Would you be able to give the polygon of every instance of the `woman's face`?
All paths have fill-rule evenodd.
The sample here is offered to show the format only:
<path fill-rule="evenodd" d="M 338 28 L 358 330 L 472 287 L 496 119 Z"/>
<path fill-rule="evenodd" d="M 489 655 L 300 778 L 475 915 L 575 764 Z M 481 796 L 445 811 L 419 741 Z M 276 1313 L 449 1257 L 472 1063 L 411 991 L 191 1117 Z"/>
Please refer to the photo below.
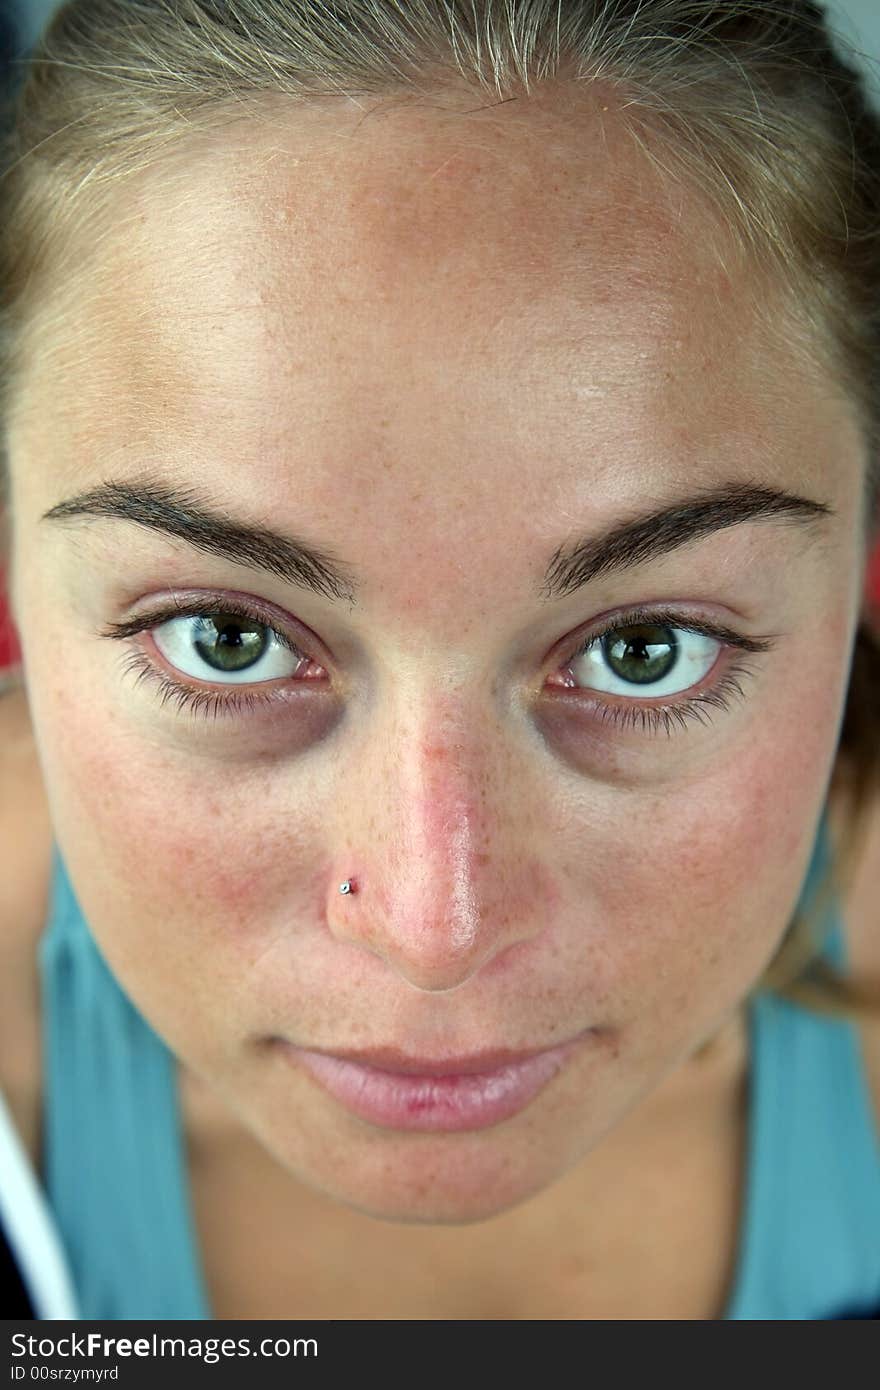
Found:
<path fill-rule="evenodd" d="M 83 244 L 77 283 L 58 283 L 55 322 L 31 364 L 10 437 L 14 526 L 11 581 L 34 727 L 57 840 L 91 931 L 121 984 L 156 1031 L 296 1179 L 374 1216 L 465 1223 L 502 1211 L 550 1186 L 729 1019 L 775 953 L 800 893 L 833 764 L 860 596 L 863 450 L 853 414 L 824 377 L 797 360 L 784 321 L 773 343 L 751 317 L 748 274 L 733 261 L 726 275 L 708 253 L 704 225 L 679 189 L 664 193 L 618 130 L 584 114 L 572 135 L 551 102 L 473 111 L 399 110 L 286 114 L 203 138 L 120 190 L 112 230 Z M 421 1060 L 545 1049 L 578 1037 L 563 1068 L 507 1118 L 435 1105 L 403 1117 L 365 1118 L 331 1095 L 279 1040 L 317 1051 L 392 1049 Z M 335 592 L 280 539 L 271 547 L 253 531 L 296 539 L 340 570 Z M 766 648 L 750 651 L 687 627 L 706 622 Z M 754 510 L 748 487 L 802 498 Z M 43 514 L 87 492 L 97 513 Z M 148 614 L 147 629 L 119 640 L 104 629 Z M 228 704 L 185 706 L 162 682 Z M 172 500 L 214 519 L 172 521 Z M 634 624 L 634 607 L 681 616 Z M 628 542 L 618 528 L 654 515 Z M 580 541 L 590 546 L 557 584 Z M 168 612 L 193 600 L 196 617 Z"/>

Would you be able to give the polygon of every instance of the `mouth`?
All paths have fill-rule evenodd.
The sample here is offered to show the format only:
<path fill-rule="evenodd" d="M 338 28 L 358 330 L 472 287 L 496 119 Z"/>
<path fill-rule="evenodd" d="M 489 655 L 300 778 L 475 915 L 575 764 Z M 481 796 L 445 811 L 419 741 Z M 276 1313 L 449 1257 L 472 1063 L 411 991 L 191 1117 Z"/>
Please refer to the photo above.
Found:
<path fill-rule="evenodd" d="M 300 1047 L 280 1038 L 272 1040 L 287 1061 L 316 1081 L 323 1091 L 360 1119 L 385 1129 L 432 1131 L 475 1130 L 495 1125 L 525 1109 L 597 1030 L 587 1029 L 567 1042 L 531 1052 L 498 1049 L 441 1058 L 417 1057 L 394 1048 L 342 1051 L 334 1053 Z"/>

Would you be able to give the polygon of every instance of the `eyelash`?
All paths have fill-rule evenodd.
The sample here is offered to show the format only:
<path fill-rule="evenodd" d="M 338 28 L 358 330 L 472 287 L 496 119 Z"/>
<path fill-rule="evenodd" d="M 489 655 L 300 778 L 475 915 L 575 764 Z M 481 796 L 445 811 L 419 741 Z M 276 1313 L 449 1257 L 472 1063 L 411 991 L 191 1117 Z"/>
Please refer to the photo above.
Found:
<path fill-rule="evenodd" d="M 708 705 L 726 712 L 731 709 L 731 695 L 745 699 L 739 677 L 754 675 L 754 670 L 746 661 L 735 662 L 711 690 L 675 704 L 652 708 L 640 701 L 623 707 L 600 699 L 590 701 L 603 720 L 623 729 L 638 725 L 656 734 L 662 726 L 670 736 L 675 722 L 683 729 L 691 718 L 704 723 Z M 189 709 L 194 715 L 201 710 L 205 717 L 249 712 L 284 699 L 283 695 L 197 690 L 166 676 L 142 650 L 136 649 L 125 656 L 124 670 L 136 673 L 136 684 L 143 680 L 157 687 L 162 705 L 173 700 L 180 710 Z M 652 625 L 703 636 L 747 653 L 762 654 L 773 649 L 775 642 L 766 637 L 748 638 L 718 624 L 666 608 L 635 607 L 618 615 L 579 645 L 566 664 L 566 669 L 605 637 L 631 626 Z M 231 605 L 205 595 L 196 600 L 180 602 L 159 611 L 119 623 L 108 624 L 97 635 L 124 641 L 174 618 L 224 616 L 248 621 L 270 630 L 281 645 L 306 662 L 310 659 L 293 641 L 267 621 L 265 613 L 245 600 L 236 600 Z"/>

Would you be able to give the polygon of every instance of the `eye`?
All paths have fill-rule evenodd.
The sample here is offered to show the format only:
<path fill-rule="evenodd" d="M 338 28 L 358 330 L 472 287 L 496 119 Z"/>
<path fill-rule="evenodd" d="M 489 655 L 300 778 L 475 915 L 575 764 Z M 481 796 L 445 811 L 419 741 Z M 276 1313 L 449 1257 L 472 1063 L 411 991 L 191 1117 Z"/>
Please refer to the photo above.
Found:
<path fill-rule="evenodd" d="M 585 641 L 565 668 L 566 678 L 554 683 L 587 692 L 596 691 L 622 698 L 620 703 L 598 700 L 590 702 L 601 718 L 610 723 L 671 731 L 674 722 L 683 727 L 690 717 L 705 722 L 707 706 L 728 710 L 731 693 L 744 698 L 738 678 L 753 674 L 745 663 L 728 664 L 723 676 L 688 700 L 669 699 L 699 685 L 716 666 L 723 648 L 761 654 L 776 646 L 773 639 L 747 637 L 719 624 L 674 611 L 639 608 L 617 617 Z M 325 672 L 251 601 L 214 602 L 208 594 L 101 628 L 98 634 L 120 641 L 148 630 L 156 647 L 171 668 L 199 684 L 193 685 L 167 673 L 140 646 L 125 656 L 125 669 L 158 689 L 161 699 L 215 717 L 285 701 L 286 691 L 270 683 L 295 677 L 298 686 Z M 269 686 L 265 693 L 252 693 L 260 684 Z M 659 708 L 647 700 L 665 700 Z"/>
<path fill-rule="evenodd" d="M 203 594 L 196 599 L 178 600 L 155 611 L 102 628 L 97 635 L 128 642 L 142 632 L 151 632 L 156 648 L 173 671 L 197 683 L 192 684 L 164 671 L 140 644 L 125 655 L 124 670 L 135 673 L 137 680 L 156 687 L 162 702 L 171 701 L 180 708 L 215 716 L 253 710 L 287 699 L 289 693 L 270 682 L 299 676 L 296 684 L 313 683 L 315 669 L 321 676 L 325 672 L 286 634 L 270 622 L 267 614 L 245 599 L 222 604 Z M 268 686 L 265 692 L 253 693 L 261 685 Z"/>
<path fill-rule="evenodd" d="M 589 702 L 603 720 L 621 726 L 635 726 L 655 732 L 662 726 L 670 734 L 675 723 L 682 728 L 692 717 L 706 723 L 709 706 L 728 711 L 732 694 L 745 699 L 739 678 L 754 674 L 746 661 L 725 662 L 723 652 L 737 650 L 758 654 L 771 650 L 776 643 L 771 639 L 746 637 L 721 624 L 668 609 L 652 610 L 641 608 L 616 617 L 584 642 L 567 665 L 561 685 L 618 697 L 620 701 L 594 700 Z M 723 674 L 707 684 L 707 677 L 720 666 Z M 691 698 L 677 698 L 691 691 Z M 658 706 L 647 701 L 664 701 Z"/>
<path fill-rule="evenodd" d="M 644 694 L 652 698 L 680 694 L 705 678 L 717 660 L 719 652 L 719 642 L 704 634 L 655 622 L 630 623 L 590 639 L 571 664 L 577 680 L 593 689 L 625 696 Z"/>
<path fill-rule="evenodd" d="M 185 616 L 177 615 L 151 628 L 153 639 L 160 652 L 173 667 L 192 678 L 230 684 L 246 684 L 294 675 L 307 658 L 295 648 L 285 636 L 262 622 L 235 611 Z"/>

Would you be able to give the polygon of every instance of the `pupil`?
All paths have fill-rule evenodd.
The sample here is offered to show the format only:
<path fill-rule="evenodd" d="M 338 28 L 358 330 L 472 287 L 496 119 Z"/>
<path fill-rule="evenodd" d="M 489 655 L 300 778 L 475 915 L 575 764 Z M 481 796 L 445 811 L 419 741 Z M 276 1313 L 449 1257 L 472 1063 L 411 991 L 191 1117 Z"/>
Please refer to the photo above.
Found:
<path fill-rule="evenodd" d="M 227 645 L 235 647 L 241 645 L 241 637 L 233 638 L 229 637 L 230 632 L 234 633 L 238 632 L 240 634 L 240 628 L 235 624 L 230 623 L 224 626 L 220 634 L 220 641 L 222 645 Z"/>

